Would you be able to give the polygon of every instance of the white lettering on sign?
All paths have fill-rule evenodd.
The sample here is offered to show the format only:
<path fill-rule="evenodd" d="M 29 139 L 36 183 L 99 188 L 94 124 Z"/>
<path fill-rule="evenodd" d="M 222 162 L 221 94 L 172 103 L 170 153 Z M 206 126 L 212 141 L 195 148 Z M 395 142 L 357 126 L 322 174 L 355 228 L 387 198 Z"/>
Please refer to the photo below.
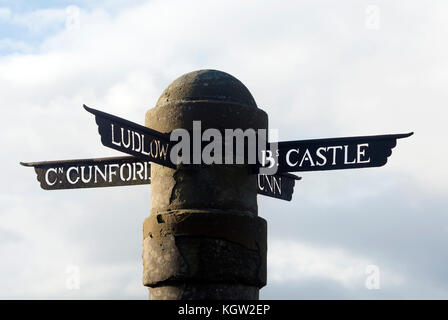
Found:
<path fill-rule="evenodd" d="M 68 183 L 72 185 L 79 183 L 88 184 L 111 183 L 116 180 L 124 182 L 140 180 L 150 180 L 150 172 L 148 169 L 151 163 L 147 161 L 145 162 L 115 164 L 80 166 L 72 166 L 67 168 L 64 173 L 64 168 L 59 168 L 59 172 L 63 175 Z M 52 186 L 55 185 L 58 179 L 56 168 L 49 168 L 45 174 L 45 181 L 48 186 Z"/>
<path fill-rule="evenodd" d="M 79 180 L 79 168 L 77 167 L 72 167 L 68 168 L 66 176 L 67 177 L 67 181 L 71 184 L 76 184 Z M 75 170 L 77 174 L 76 179 L 74 180 L 71 179 L 71 173 L 74 169 Z"/>
<path fill-rule="evenodd" d="M 297 161 L 294 163 L 293 164 L 290 160 L 290 156 L 292 152 L 293 154 L 293 152 L 299 154 L 299 149 L 292 149 L 288 151 L 286 155 L 286 160 L 288 165 L 290 166 L 294 166 L 299 162 Z"/>
<path fill-rule="evenodd" d="M 369 147 L 369 144 L 367 143 L 363 143 L 365 144 L 358 144 L 357 147 L 357 159 L 358 163 L 370 163 L 370 158 L 369 158 L 365 160 L 361 160 L 361 156 L 365 156 L 365 149 L 361 150 L 362 147 Z"/>
<path fill-rule="evenodd" d="M 316 161 L 316 165 L 319 166 L 324 166 L 327 162 L 327 161 L 326 157 L 321 153 L 326 151 L 326 149 L 325 147 L 321 147 L 317 149 L 316 153 L 317 157 L 323 162 L 319 162 L 319 160 Z"/>
<path fill-rule="evenodd" d="M 120 177 L 122 181 L 127 181 L 131 180 L 132 176 L 132 169 L 130 164 L 128 163 L 125 164 L 121 166 L 120 167 L 119 174 L 120 172 Z M 124 169 L 127 168 L 128 170 L 128 174 L 126 178 L 125 177 Z M 134 179 L 135 181 L 135 177 L 134 175 Z"/>
<path fill-rule="evenodd" d="M 320 147 L 313 152 L 314 148 L 302 148 L 304 149 L 295 148 L 291 149 L 286 152 L 286 162 L 289 167 L 299 167 L 308 166 L 312 167 L 317 166 L 317 167 L 324 166 L 328 164 L 332 166 L 344 164 L 345 165 L 353 165 L 363 163 L 370 163 L 371 158 L 366 156 L 366 152 L 370 146 L 367 142 L 353 146 L 347 145 Z M 355 149 L 350 151 L 351 147 Z"/>
<path fill-rule="evenodd" d="M 261 160 L 262 166 L 266 166 L 266 163 L 269 163 L 268 169 L 273 168 L 276 163 L 275 158 L 277 158 L 278 160 L 278 154 L 279 152 L 277 148 L 276 152 L 276 156 L 274 158 L 274 156 L 271 150 L 263 150 L 261 151 L 262 161 Z"/>
<path fill-rule="evenodd" d="M 150 156 L 157 159 L 162 159 L 166 161 L 168 156 L 168 151 L 169 143 L 164 143 L 158 139 L 152 138 L 146 134 L 137 132 L 130 129 L 126 129 L 122 127 L 117 127 L 116 128 L 114 124 L 110 124 L 111 128 L 111 140 L 112 144 L 121 147 L 140 153 L 146 156 Z"/>
<path fill-rule="evenodd" d="M 97 183 L 98 181 L 97 176 L 98 178 L 98 174 L 100 175 L 103 180 L 103 181 L 107 181 L 107 166 L 109 165 L 105 165 L 105 169 L 103 173 L 100 168 L 101 167 L 95 166 L 95 168 L 94 183 Z"/>
<path fill-rule="evenodd" d="M 308 161 L 312 167 L 313 165 L 314 167 L 314 161 L 313 161 L 309 150 L 307 148 L 306 150 L 301 161 L 299 166 L 301 167 L 304 161 Z"/>
<path fill-rule="evenodd" d="M 57 174 L 57 170 L 55 168 L 51 168 L 47 170 L 45 174 L 45 182 L 50 186 L 54 185 L 57 181 L 57 177 L 52 181 L 54 182 L 50 182 L 49 175 L 51 172 L 55 172 L 53 173 Z"/>
<path fill-rule="evenodd" d="M 327 148 L 327 151 L 331 149 L 333 151 L 332 156 L 333 162 L 332 160 L 332 165 L 336 165 L 336 157 L 337 151 L 338 149 L 342 150 L 343 147 L 341 146 L 332 146 Z"/>
<path fill-rule="evenodd" d="M 133 132 L 132 138 L 133 140 L 133 151 L 140 152 L 141 152 L 141 135 L 137 134 L 139 133 Z M 137 140 L 138 142 L 138 148 L 135 146 L 137 145 L 136 142 L 136 138 L 139 140 Z"/>
<path fill-rule="evenodd" d="M 270 191 L 273 195 L 278 194 L 278 195 L 282 195 L 281 181 L 282 179 L 280 176 L 259 174 L 257 178 L 258 186 L 259 190 L 264 191 Z"/>
<path fill-rule="evenodd" d="M 111 124 L 111 131 L 112 137 L 111 135 L 112 144 L 119 146 L 121 146 L 121 142 L 117 141 L 115 141 L 114 136 L 114 126 L 115 125 Z"/>

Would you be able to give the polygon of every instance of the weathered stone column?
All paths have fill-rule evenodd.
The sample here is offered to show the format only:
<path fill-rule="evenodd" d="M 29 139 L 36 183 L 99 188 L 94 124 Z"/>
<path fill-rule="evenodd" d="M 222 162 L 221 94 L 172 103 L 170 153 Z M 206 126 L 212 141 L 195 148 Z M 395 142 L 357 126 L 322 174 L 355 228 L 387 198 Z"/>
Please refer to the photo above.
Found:
<path fill-rule="evenodd" d="M 150 288 L 150 299 L 259 299 L 259 289 L 266 284 L 267 225 L 265 220 L 257 216 L 257 201 L 256 176 L 244 165 L 181 165 L 175 170 L 152 163 L 151 170 L 151 211 L 143 226 L 143 283 Z M 155 107 L 146 113 L 146 126 L 161 132 L 168 133 L 177 128 L 192 130 L 194 120 L 201 120 L 202 129 L 215 128 L 220 130 L 240 128 L 268 129 L 268 115 L 258 107 L 248 89 L 237 79 L 226 73 L 214 70 L 200 70 L 183 75 L 168 86 L 159 99 Z"/>

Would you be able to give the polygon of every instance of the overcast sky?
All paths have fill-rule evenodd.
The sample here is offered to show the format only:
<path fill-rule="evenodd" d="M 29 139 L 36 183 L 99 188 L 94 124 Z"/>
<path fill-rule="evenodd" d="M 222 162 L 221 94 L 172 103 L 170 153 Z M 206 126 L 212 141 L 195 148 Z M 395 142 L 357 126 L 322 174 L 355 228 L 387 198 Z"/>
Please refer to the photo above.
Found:
<path fill-rule="evenodd" d="M 278 129 L 281 140 L 414 132 L 415 136 L 399 141 L 385 167 L 366 169 L 302 173 L 303 180 L 296 184 L 293 200 L 289 202 L 258 196 L 259 215 L 268 220 L 268 285 L 261 290 L 261 299 L 355 298 L 371 299 L 448 298 L 448 198 L 446 133 L 448 84 L 448 4 L 444 1 L 231 1 L 6 1 L 0 0 L 0 129 L 2 181 L 0 185 L 0 298 L 147 299 L 147 289 L 142 286 L 142 224 L 150 209 L 150 185 L 82 190 L 45 191 L 40 188 L 32 169 L 19 166 L 19 162 L 112 156 L 120 154 L 102 146 L 93 117 L 82 109 L 82 103 L 142 124 L 146 110 L 154 106 L 160 94 L 177 76 L 199 69 L 218 69 L 232 74 L 248 86 L 259 107 L 269 113 L 270 127 Z M 372 270 L 379 270 L 379 289 L 367 289 L 366 282 Z M 79 290 L 70 283 L 75 274 L 80 280 Z"/>

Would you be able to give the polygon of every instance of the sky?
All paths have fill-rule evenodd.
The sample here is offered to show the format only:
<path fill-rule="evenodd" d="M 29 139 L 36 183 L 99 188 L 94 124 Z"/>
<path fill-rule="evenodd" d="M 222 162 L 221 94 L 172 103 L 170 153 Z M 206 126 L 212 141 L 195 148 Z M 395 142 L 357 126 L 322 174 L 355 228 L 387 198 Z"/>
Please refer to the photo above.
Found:
<path fill-rule="evenodd" d="M 102 146 L 93 118 L 81 107 L 85 104 L 144 125 L 144 113 L 154 106 L 162 91 L 181 74 L 200 69 L 216 69 L 232 74 L 247 86 L 259 106 L 269 114 L 269 127 L 279 130 L 279 140 L 289 140 L 414 132 L 414 136 L 399 141 L 386 166 L 378 168 L 302 173 L 291 202 L 258 196 L 259 215 L 268 221 L 268 283 L 260 292 L 261 299 L 448 299 L 448 214 L 447 152 L 445 127 L 447 117 L 448 49 L 448 4 L 444 1 L 377 0 L 251 1 L 0 1 L 0 132 L 2 179 L 0 187 L 0 299 L 148 299 L 147 289 L 142 284 L 142 224 L 150 209 L 150 189 L 149 185 L 79 190 L 44 191 L 40 188 L 32 169 L 19 166 L 19 162 L 116 156 L 121 154 Z"/>

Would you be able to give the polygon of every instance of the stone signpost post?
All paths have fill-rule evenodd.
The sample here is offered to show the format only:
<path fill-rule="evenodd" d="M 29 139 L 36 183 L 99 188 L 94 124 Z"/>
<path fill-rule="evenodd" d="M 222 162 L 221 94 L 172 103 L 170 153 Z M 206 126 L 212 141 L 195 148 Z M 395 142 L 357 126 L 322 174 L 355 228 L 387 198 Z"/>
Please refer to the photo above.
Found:
<path fill-rule="evenodd" d="M 187 165 L 172 169 L 154 163 L 151 167 L 151 215 L 145 220 L 143 228 L 143 244 L 144 284 L 150 287 L 151 298 L 162 299 L 258 299 L 259 289 L 266 284 L 267 225 L 265 219 L 258 217 L 256 177 L 247 165 Z M 212 128 L 221 129 L 268 129 L 268 115 L 258 108 L 250 92 L 239 80 L 223 72 L 208 70 L 189 73 L 175 80 L 162 94 L 154 108 L 146 113 L 146 126 L 163 133 L 169 133 L 175 129 L 182 128 L 192 131 L 193 120 L 201 120 L 202 129 Z"/>

